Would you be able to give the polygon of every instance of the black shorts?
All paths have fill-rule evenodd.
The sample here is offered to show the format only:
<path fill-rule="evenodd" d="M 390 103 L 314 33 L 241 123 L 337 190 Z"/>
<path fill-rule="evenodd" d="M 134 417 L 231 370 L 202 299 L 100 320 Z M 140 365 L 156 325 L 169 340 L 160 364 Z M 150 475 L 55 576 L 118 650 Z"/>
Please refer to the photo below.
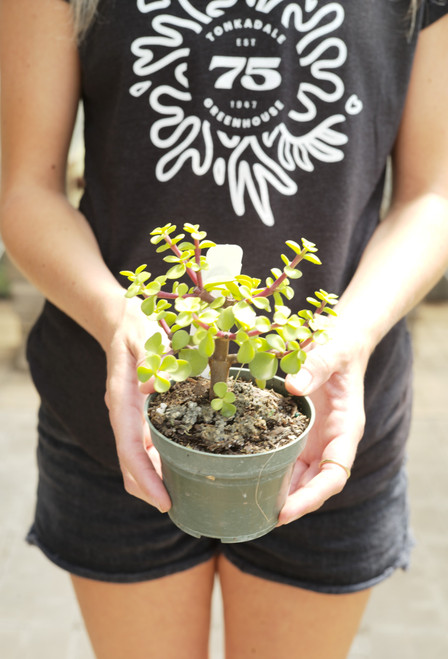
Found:
<path fill-rule="evenodd" d="M 41 548 L 49 559 L 72 574 L 97 580 L 121 583 L 139 582 L 162 577 L 193 567 L 221 553 L 242 571 L 270 580 L 325 593 L 347 593 L 365 589 L 385 579 L 397 568 L 407 568 L 412 542 L 409 534 L 406 474 L 403 467 L 380 493 L 356 506 L 310 514 L 295 522 L 277 529 L 254 541 L 234 544 L 221 544 L 219 540 L 204 538 L 197 539 L 184 533 L 173 524 L 167 515 L 125 492 L 121 476 L 96 462 L 69 438 L 57 422 L 41 410 L 39 424 L 38 462 L 39 478 L 35 519 L 27 538 L 28 542 Z"/>

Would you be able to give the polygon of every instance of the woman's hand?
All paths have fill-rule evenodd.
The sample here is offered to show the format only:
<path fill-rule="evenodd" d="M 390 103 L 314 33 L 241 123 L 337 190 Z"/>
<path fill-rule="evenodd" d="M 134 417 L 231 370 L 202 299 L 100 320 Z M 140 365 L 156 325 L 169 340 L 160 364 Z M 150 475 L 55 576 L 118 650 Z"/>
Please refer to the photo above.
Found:
<path fill-rule="evenodd" d="M 140 391 L 137 375 L 137 365 L 144 358 L 143 349 L 145 341 L 151 333 L 151 326 L 145 320 L 135 299 L 130 299 L 127 303 L 123 320 L 106 347 L 108 373 L 105 399 L 109 412 L 110 421 L 115 435 L 117 451 L 126 491 L 156 507 L 162 512 L 167 512 L 171 506 L 171 501 L 162 481 L 160 462 L 159 456 L 151 441 L 148 425 L 144 416 L 144 405 L 146 394 Z"/>
<path fill-rule="evenodd" d="M 306 446 L 295 464 L 289 495 L 279 517 L 279 525 L 287 524 L 310 512 L 316 510 L 328 499 L 342 490 L 348 480 L 348 474 L 344 468 L 351 469 L 355 457 L 358 444 L 362 436 L 365 424 L 363 379 L 367 360 L 363 354 L 354 350 L 350 352 L 341 347 L 336 339 L 323 346 L 318 346 L 311 350 L 304 367 L 296 376 L 287 375 L 286 386 L 290 393 L 300 395 L 309 395 L 316 408 L 316 421 L 310 432 Z M 323 460 L 335 461 L 321 464 Z"/>

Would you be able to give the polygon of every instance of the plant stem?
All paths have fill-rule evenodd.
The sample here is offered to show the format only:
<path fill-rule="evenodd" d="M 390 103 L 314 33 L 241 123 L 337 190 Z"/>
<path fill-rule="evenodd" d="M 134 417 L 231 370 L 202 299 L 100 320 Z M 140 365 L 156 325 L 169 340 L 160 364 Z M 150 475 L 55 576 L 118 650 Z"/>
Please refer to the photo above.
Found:
<path fill-rule="evenodd" d="M 271 286 L 267 287 L 262 291 L 252 297 L 267 297 L 273 294 L 276 288 L 285 280 L 287 276 L 284 271 L 280 276 Z M 291 268 L 295 268 L 298 264 L 304 257 L 308 250 L 304 248 L 301 253 L 296 255 L 296 256 L 293 260 L 290 265 Z"/>
<path fill-rule="evenodd" d="M 162 319 L 158 321 L 159 326 L 162 328 L 170 340 L 172 338 L 172 334 L 168 325 L 164 319 Z"/>
<path fill-rule="evenodd" d="M 199 245 L 199 241 L 198 239 L 194 239 L 195 251 L 195 261 L 198 266 L 200 266 L 200 263 L 201 249 Z M 197 285 L 200 290 L 202 290 L 203 289 L 203 285 L 202 274 L 201 270 L 198 270 L 197 275 Z"/>
<path fill-rule="evenodd" d="M 230 364 L 234 361 L 229 354 L 228 350 L 229 348 L 229 342 L 227 339 L 215 338 L 215 350 L 212 356 L 209 360 L 210 372 L 210 388 L 209 395 L 210 399 L 214 398 L 215 394 L 213 390 L 214 385 L 218 382 L 227 382 L 229 375 Z"/>
<path fill-rule="evenodd" d="M 173 244 L 168 234 L 163 234 L 163 236 L 165 240 L 172 250 L 176 256 L 180 258 L 182 255 L 181 251 L 179 250 L 175 244 Z M 198 280 L 196 275 L 194 271 L 189 268 L 185 268 L 188 275 L 192 281 L 197 287 L 198 284 Z"/>

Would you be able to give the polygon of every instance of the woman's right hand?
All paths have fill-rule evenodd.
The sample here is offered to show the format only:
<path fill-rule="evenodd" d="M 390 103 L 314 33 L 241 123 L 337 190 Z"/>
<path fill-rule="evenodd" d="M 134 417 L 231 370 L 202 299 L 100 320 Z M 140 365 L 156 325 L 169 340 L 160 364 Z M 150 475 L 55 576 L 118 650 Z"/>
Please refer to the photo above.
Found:
<path fill-rule="evenodd" d="M 171 502 L 162 480 L 159 455 L 152 443 L 147 422 L 144 415 L 144 404 L 146 395 L 140 391 L 137 375 L 137 365 L 144 357 L 143 345 L 155 327 L 144 319 L 137 299 L 126 300 L 124 318 L 105 347 L 107 359 L 107 378 L 105 399 L 115 437 L 117 451 L 126 491 L 131 494 L 156 507 L 162 512 L 167 512 L 171 506 Z"/>

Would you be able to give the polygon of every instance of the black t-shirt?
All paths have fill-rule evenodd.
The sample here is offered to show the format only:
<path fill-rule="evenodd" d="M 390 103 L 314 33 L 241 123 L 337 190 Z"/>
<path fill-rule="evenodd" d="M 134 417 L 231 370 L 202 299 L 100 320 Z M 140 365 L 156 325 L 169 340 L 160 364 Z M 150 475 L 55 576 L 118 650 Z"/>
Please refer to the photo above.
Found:
<path fill-rule="evenodd" d="M 186 221 L 200 224 L 216 243 L 240 243 L 244 250 L 243 272 L 263 278 L 277 265 L 286 240 L 304 237 L 318 244 L 323 266 L 304 268 L 304 278 L 294 282 L 297 308 L 303 308 L 305 297 L 319 287 L 340 295 L 352 277 L 365 246 L 378 223 L 387 160 L 396 139 L 418 35 L 422 27 L 448 12 L 446 2 L 425 2 L 419 10 L 413 32 L 409 34 L 409 0 L 350 0 L 344 3 L 309 0 L 293 3 L 281 0 L 158 1 L 101 0 L 96 21 L 80 47 L 86 143 L 85 192 L 80 208 L 93 228 L 106 263 L 125 287 L 119 272 L 147 262 L 156 275 L 163 265 L 147 239 L 150 230 L 169 221 L 181 225 Z M 46 407 L 62 422 L 71 438 L 95 458 L 118 470 L 115 445 L 104 402 L 106 371 L 104 355 L 95 340 L 52 305 L 48 303 L 29 339 L 29 358 L 34 379 Z M 402 462 L 410 415 L 411 349 L 403 321 L 390 332 L 373 354 L 366 377 L 367 424 L 353 474 L 345 491 L 326 506 L 346 505 L 378 490 Z"/>

